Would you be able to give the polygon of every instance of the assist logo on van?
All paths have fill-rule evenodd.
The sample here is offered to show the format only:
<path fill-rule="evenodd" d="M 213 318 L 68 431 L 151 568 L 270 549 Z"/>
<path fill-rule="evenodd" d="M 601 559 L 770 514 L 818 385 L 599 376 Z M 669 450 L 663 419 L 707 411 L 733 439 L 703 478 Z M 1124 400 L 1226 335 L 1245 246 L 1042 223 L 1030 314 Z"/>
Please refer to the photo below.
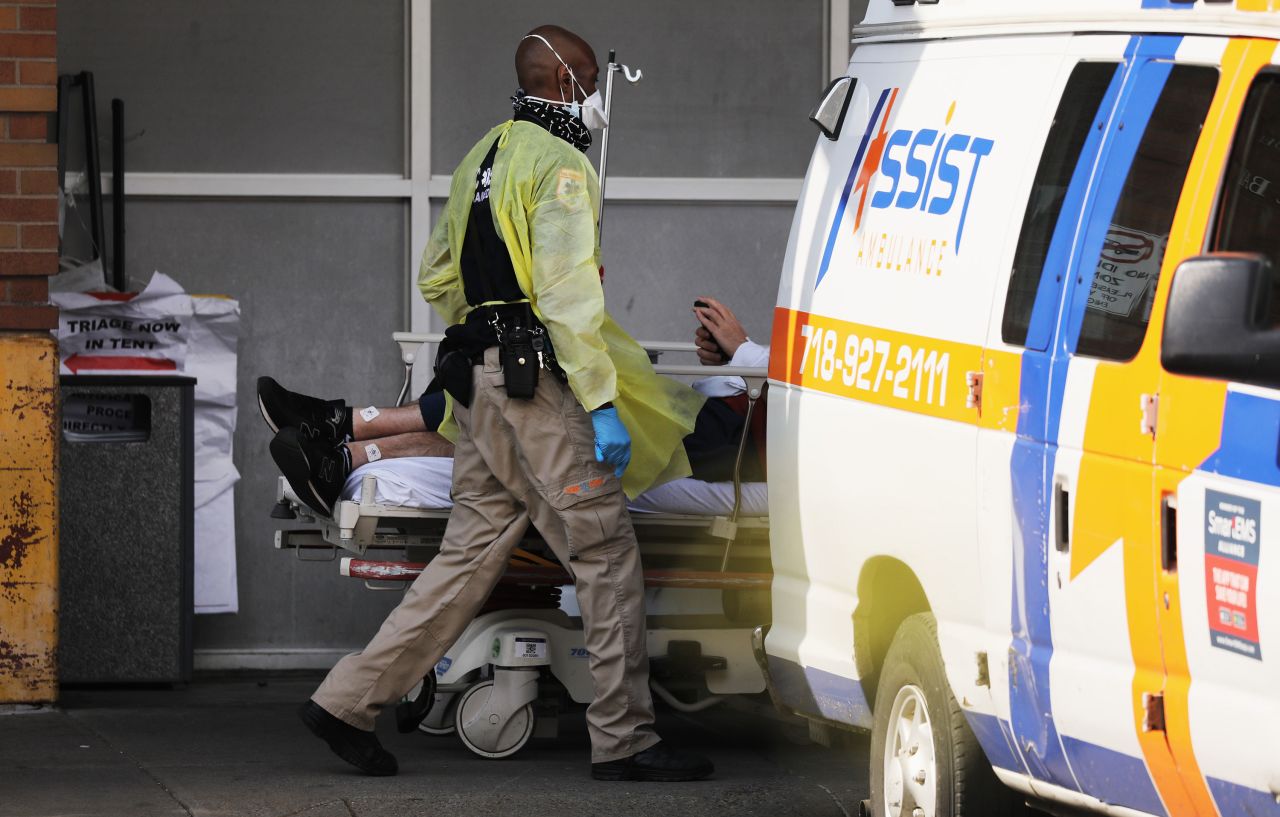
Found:
<path fill-rule="evenodd" d="M 941 274 L 944 257 L 960 252 L 972 196 L 982 169 L 982 161 L 995 149 L 995 140 L 949 129 L 958 106 L 952 101 L 939 128 L 923 122 L 924 127 L 888 129 L 901 89 L 887 88 L 882 92 L 863 135 L 844 188 L 817 277 L 819 284 L 829 268 L 834 245 L 850 198 L 856 194 L 852 234 L 860 240 L 855 254 L 866 266 L 917 272 L 927 275 Z M 861 234 L 870 203 L 870 209 L 911 212 L 922 217 L 922 230 L 911 235 L 878 229 L 871 235 Z"/>

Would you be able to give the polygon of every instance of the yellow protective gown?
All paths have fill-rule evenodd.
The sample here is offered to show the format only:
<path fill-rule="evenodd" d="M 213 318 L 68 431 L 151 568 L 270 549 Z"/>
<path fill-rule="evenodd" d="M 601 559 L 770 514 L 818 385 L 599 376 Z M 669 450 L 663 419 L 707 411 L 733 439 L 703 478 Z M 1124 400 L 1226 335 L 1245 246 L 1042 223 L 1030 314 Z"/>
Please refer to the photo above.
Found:
<path fill-rule="evenodd" d="M 496 226 L 509 251 L 518 284 L 549 333 L 558 360 L 578 401 L 589 411 L 612 401 L 632 438 L 632 459 L 622 479 L 624 492 L 631 498 L 656 485 L 691 474 L 682 439 L 691 431 L 704 398 L 689 387 L 656 374 L 644 350 L 606 313 L 599 273 L 599 238 L 596 226 L 599 203 L 599 181 L 593 167 L 579 150 L 534 123 L 508 121 L 491 130 L 467 155 L 454 172 L 449 200 L 424 253 L 419 274 L 419 291 L 449 326 L 461 322 L 471 307 L 466 303 L 458 261 L 475 192 L 477 170 L 495 139 L 500 140 L 494 162 L 490 204 Z M 456 440 L 457 429 L 449 414 L 440 432 Z"/>

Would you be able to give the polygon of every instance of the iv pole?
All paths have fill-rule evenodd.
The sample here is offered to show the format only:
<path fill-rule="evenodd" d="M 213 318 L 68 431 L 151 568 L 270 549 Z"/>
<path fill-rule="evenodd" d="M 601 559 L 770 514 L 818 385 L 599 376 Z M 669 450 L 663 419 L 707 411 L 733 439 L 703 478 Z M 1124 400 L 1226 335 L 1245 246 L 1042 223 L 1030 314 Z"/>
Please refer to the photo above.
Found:
<path fill-rule="evenodd" d="M 643 72 L 638 69 L 633 73 L 629 67 L 616 62 L 616 50 L 610 50 L 608 63 L 604 99 L 605 112 L 607 124 L 602 135 L 599 172 L 600 190 L 600 211 L 598 223 L 598 228 L 603 235 L 603 218 L 605 199 L 606 176 L 609 138 L 611 127 L 611 107 L 615 73 L 621 73 L 629 83 L 634 84 L 642 80 Z"/>

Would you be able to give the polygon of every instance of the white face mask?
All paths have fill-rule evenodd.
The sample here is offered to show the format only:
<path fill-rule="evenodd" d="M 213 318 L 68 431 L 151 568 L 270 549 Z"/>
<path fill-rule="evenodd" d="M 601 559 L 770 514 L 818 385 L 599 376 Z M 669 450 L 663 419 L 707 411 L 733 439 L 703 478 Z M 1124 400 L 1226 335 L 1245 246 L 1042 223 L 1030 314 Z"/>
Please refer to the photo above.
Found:
<path fill-rule="evenodd" d="M 590 95 L 586 94 L 585 90 L 576 78 L 573 71 L 546 38 L 536 34 L 531 34 L 522 39 L 535 38 L 541 40 L 552 52 L 569 73 L 571 80 L 584 97 L 584 101 L 580 104 L 576 99 L 576 93 L 572 100 L 566 101 L 562 97 L 559 104 L 565 105 L 571 115 L 580 119 L 587 128 L 601 130 L 607 127 L 608 121 L 604 108 L 603 100 L 598 89 Z M 550 102 L 554 100 L 543 100 Z"/>
<path fill-rule="evenodd" d="M 608 126 L 608 120 L 604 108 L 603 99 L 598 89 L 587 97 L 582 106 L 581 118 L 585 126 L 591 129 L 602 130 Z"/>

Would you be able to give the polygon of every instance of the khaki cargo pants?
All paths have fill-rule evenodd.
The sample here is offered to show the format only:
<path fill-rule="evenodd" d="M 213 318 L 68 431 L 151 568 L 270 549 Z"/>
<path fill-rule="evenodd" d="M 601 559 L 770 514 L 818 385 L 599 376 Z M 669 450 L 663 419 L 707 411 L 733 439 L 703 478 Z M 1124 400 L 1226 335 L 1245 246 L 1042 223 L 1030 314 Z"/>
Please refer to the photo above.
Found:
<path fill-rule="evenodd" d="M 594 763 L 627 757 L 657 743 L 648 675 L 643 579 L 636 540 L 621 488 L 610 467 L 595 461 L 592 421 L 565 384 L 543 371 L 533 399 L 511 399 L 506 395 L 497 347 L 487 350 L 483 365 L 474 366 L 474 394 L 471 407 L 453 406 L 460 433 L 455 452 L 452 491 L 454 504 L 440 550 L 363 651 L 340 660 L 311 698 L 326 710 L 355 727 L 369 731 L 382 708 L 399 700 L 442 658 L 488 597 L 531 521 L 573 578 L 581 612 L 595 696 L 586 713 Z"/>

